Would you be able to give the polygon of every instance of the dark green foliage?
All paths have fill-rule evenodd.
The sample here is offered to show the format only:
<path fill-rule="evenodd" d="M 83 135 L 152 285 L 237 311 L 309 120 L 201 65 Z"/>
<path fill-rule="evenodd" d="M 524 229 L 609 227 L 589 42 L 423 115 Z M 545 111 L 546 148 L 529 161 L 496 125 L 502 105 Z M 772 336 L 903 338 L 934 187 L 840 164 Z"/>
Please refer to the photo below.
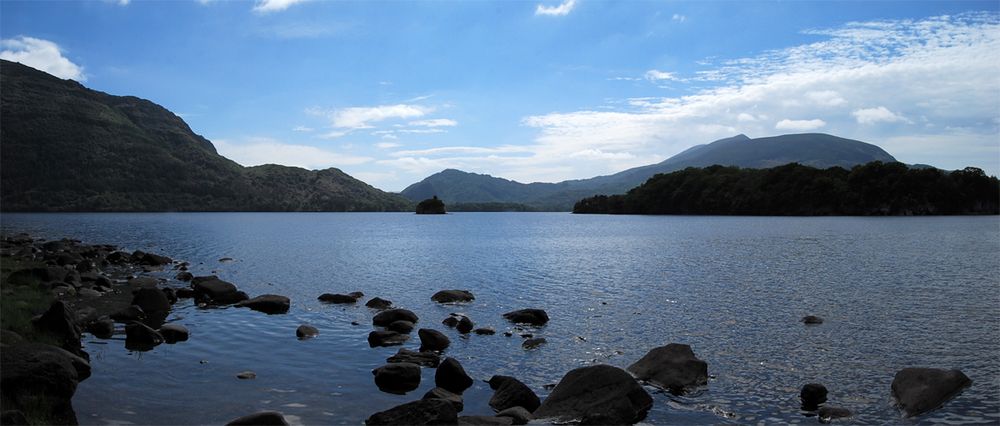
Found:
<path fill-rule="evenodd" d="M 88 89 L 74 81 L 60 79 L 14 62 L 1 61 L 0 69 L 0 114 L 4 123 L 0 128 L 0 207 L 4 211 L 407 211 L 413 205 L 401 196 L 380 191 L 333 168 L 319 171 L 272 165 L 246 168 L 218 154 L 210 142 L 192 131 L 182 119 L 160 106 L 140 98 L 114 96 Z"/>
<path fill-rule="evenodd" d="M 416 214 L 446 214 L 445 205 L 442 200 L 438 199 L 437 196 L 433 196 L 433 198 L 427 199 L 422 201 L 417 205 L 415 210 Z"/>
<path fill-rule="evenodd" d="M 753 168 L 766 168 L 795 162 L 819 168 L 838 166 L 848 168 L 873 161 L 896 162 L 893 157 L 875 145 L 825 134 L 793 134 L 754 139 L 741 135 L 693 147 L 660 163 L 626 170 L 612 175 L 553 183 L 534 183 L 526 184 L 490 176 L 449 169 L 433 175 L 404 189 L 401 194 L 414 201 L 421 200 L 436 194 L 448 203 L 518 203 L 543 211 L 567 211 L 579 199 L 596 194 L 619 194 L 639 185 L 656 174 L 673 172 L 688 167 L 705 167 L 716 164 Z"/>
<path fill-rule="evenodd" d="M 624 195 L 598 196 L 583 199 L 574 206 L 574 213 L 752 215 L 925 215 L 1000 214 L 1000 182 L 977 168 L 968 168 L 950 173 L 931 168 L 912 169 L 901 163 L 885 163 L 876 161 L 847 170 L 837 166 L 823 170 L 794 163 L 768 169 L 745 169 L 715 165 L 704 168 L 691 168 L 667 174 L 659 174 Z"/>

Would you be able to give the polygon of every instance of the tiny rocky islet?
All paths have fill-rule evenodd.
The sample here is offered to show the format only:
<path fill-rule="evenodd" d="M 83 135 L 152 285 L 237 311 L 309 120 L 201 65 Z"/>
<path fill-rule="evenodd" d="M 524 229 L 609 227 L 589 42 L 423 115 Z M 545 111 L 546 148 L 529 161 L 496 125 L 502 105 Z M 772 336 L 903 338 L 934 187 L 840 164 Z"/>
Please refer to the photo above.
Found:
<path fill-rule="evenodd" d="M 272 293 L 250 297 L 233 284 L 213 275 L 197 276 L 187 270 L 190 265 L 159 254 L 136 251 L 128 253 L 109 245 L 88 245 L 76 240 L 45 241 L 22 234 L 2 237 L 2 256 L 24 266 L 5 271 L 4 297 L 12 297 L 11 286 L 34 286 L 54 293 L 51 304 L 31 321 L 31 329 L 21 332 L 31 339 L 42 335 L 48 344 L 30 341 L 13 330 L 3 330 L 2 359 L 3 423 L 42 422 L 61 424 L 78 424 L 71 402 L 77 384 L 91 376 L 89 355 L 81 349 L 81 332 L 103 340 L 124 333 L 124 348 L 136 351 L 154 350 L 160 344 L 175 344 L 192 338 L 183 322 L 165 321 L 177 300 L 193 298 L 199 306 L 227 306 L 244 307 L 270 315 L 286 314 L 291 306 L 290 298 Z M 654 348 L 626 369 L 600 363 L 568 371 L 544 399 L 515 377 L 495 375 L 484 381 L 494 391 L 488 405 L 497 412 L 493 415 L 458 416 L 464 409 L 463 393 L 476 383 L 454 356 L 441 357 L 450 347 L 450 338 L 439 330 L 421 327 L 417 332 L 420 341 L 419 350 L 403 348 L 372 370 L 376 389 L 403 395 L 420 387 L 421 368 L 434 368 L 434 387 L 419 399 L 370 415 L 365 424 L 523 424 L 534 419 L 581 422 L 585 424 L 628 424 L 642 421 L 655 402 L 643 384 L 680 394 L 708 385 L 708 363 L 696 357 L 690 345 L 673 343 Z M 973 383 L 962 371 L 930 368 L 902 368 L 891 381 L 890 394 L 905 417 L 917 416 L 940 407 Z M 365 304 L 373 313 L 368 341 L 371 347 L 405 345 L 420 319 L 413 311 L 392 307 L 392 302 L 375 296 Z M 855 416 L 849 408 L 826 404 L 829 393 L 824 385 L 810 382 L 800 389 L 801 409 L 824 422 Z M 521 344 L 526 349 L 544 350 L 545 337 L 535 337 L 551 319 L 543 309 L 524 308 L 501 315 L 515 325 L 533 327 L 530 334 L 517 327 L 513 330 L 527 337 Z M 492 336 L 496 331 L 490 327 L 476 328 L 469 315 L 455 313 L 441 322 L 463 335 Z M 279 411 L 262 411 L 231 420 L 228 424 L 289 424 Z M 475 298 L 468 290 L 441 290 L 430 297 L 439 304 L 474 304 Z M 330 304 L 356 304 L 365 294 L 357 291 L 344 294 L 326 293 L 317 298 Z M 173 283 L 141 274 L 172 266 L 178 271 Z M 294 332 L 300 340 L 320 335 L 318 327 L 302 324 Z M 41 400 L 44 405 L 45 419 L 25 417 L 29 409 L 36 409 Z M 823 319 L 810 315 L 800 321 L 814 326 L 823 324 Z M 236 374 L 238 379 L 254 379 L 257 374 L 249 370 Z"/>

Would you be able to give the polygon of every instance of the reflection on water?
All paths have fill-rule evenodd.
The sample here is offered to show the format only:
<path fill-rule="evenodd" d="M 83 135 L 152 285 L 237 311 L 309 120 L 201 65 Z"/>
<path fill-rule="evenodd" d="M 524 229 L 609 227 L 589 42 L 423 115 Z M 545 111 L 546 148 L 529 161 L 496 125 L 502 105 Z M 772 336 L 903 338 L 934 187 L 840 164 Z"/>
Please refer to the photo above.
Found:
<path fill-rule="evenodd" d="M 141 353 L 127 351 L 120 341 L 84 340 L 93 361 L 93 376 L 79 386 L 74 402 L 81 423 L 218 424 L 258 410 L 279 410 L 291 421 L 308 424 L 361 423 L 369 414 L 418 398 L 433 387 L 433 369 L 424 369 L 420 388 L 402 396 L 378 392 L 371 373 L 399 348 L 369 348 L 366 339 L 374 312 L 362 305 L 326 305 L 315 300 L 319 294 L 358 291 L 388 299 L 420 315 L 419 327 L 437 328 L 453 340 L 447 354 L 458 359 L 475 380 L 500 374 L 516 376 L 544 398 L 567 370 L 596 362 L 626 367 L 654 347 L 672 342 L 687 343 L 709 364 L 709 387 L 685 396 L 653 392 L 656 402 L 647 423 L 816 423 L 799 410 L 798 391 L 803 383 L 821 382 L 830 390 L 829 403 L 855 411 L 854 424 L 880 424 L 901 422 L 888 390 L 895 371 L 911 365 L 961 369 L 976 382 L 944 409 L 911 421 L 922 423 L 997 423 L 1000 419 L 1000 223 L 996 217 L 907 218 L 769 218 L 582 216 L 538 213 L 463 213 L 432 217 L 407 214 L 225 214 L 4 214 L 2 227 L 53 238 L 66 236 L 166 254 L 190 262 L 194 275 L 216 274 L 252 295 L 274 293 L 289 296 L 293 306 L 287 315 L 270 315 L 239 308 L 201 309 L 182 299 L 168 318 L 190 329 L 190 340 Z M 552 321 L 529 332 L 548 341 L 535 350 L 523 350 L 521 334 L 501 318 L 502 312 L 529 307 L 546 308 Z M 452 312 L 466 313 L 478 327 L 494 327 L 496 336 L 462 335 L 440 324 Z M 490 386 L 479 381 L 465 393 L 465 415 L 489 415 Z M 461 306 L 442 306 L 429 301 L 434 291 L 451 288 L 472 290 L 477 300 Z M 297 340 L 295 330 L 301 323 L 316 326 L 321 333 L 313 339 Z M 798 319 L 810 313 L 825 318 L 823 325 L 806 327 Z M 236 373 L 253 370 L 257 379 L 237 380 Z M 404 347 L 414 349 L 420 344 L 415 335 Z"/>

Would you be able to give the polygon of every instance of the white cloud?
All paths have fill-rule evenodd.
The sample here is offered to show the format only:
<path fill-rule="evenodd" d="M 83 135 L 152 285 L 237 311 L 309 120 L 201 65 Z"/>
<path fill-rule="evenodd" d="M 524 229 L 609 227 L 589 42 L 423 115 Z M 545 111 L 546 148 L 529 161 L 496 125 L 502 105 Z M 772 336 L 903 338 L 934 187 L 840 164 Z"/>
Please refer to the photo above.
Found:
<path fill-rule="evenodd" d="M 886 122 L 891 123 L 903 121 L 904 122 L 910 122 L 909 120 L 891 111 L 882 105 L 874 108 L 857 109 L 850 114 L 855 117 L 858 123 L 863 124 L 873 124 L 881 122 Z"/>
<path fill-rule="evenodd" d="M 254 6 L 253 11 L 261 14 L 286 10 L 291 6 L 298 3 L 304 2 L 306 0 L 258 0 Z"/>
<path fill-rule="evenodd" d="M 837 91 L 831 90 L 823 90 L 819 91 L 811 91 L 806 93 L 805 97 L 815 105 L 832 107 L 841 106 L 847 104 L 847 100 L 842 97 Z"/>
<path fill-rule="evenodd" d="M 385 105 L 370 107 L 353 107 L 338 109 L 334 110 L 328 114 L 334 127 L 340 128 L 355 129 L 371 128 L 372 123 L 394 118 L 403 119 L 420 117 L 432 111 L 433 109 L 421 106 L 408 104 L 396 104 L 394 105 Z"/>
<path fill-rule="evenodd" d="M 304 126 L 297 126 L 292 129 L 292 131 L 297 132 L 312 132 L 316 129 Z"/>
<path fill-rule="evenodd" d="M 83 68 L 62 55 L 62 50 L 56 43 L 46 40 L 23 36 L 13 38 L 0 40 L 1 49 L 0 54 L 0 59 L 17 62 L 48 73 L 60 78 L 81 81 L 87 81 Z"/>
<path fill-rule="evenodd" d="M 747 113 L 741 113 L 737 115 L 737 121 L 742 123 L 751 122 L 757 121 L 757 117 L 751 114 Z"/>
<path fill-rule="evenodd" d="M 569 14 L 575 6 L 577 0 L 566 0 L 557 6 L 546 6 L 541 4 L 537 5 L 535 12 L 536 16 L 542 15 L 543 16 L 564 16 Z"/>
<path fill-rule="evenodd" d="M 824 120 L 819 119 L 803 120 L 798 120 L 784 119 L 777 122 L 774 128 L 778 130 L 803 131 L 814 130 L 823 127 L 827 124 Z"/>
<path fill-rule="evenodd" d="M 220 154 L 245 166 L 253 166 L 265 164 L 276 164 L 299 167 L 310 169 L 318 169 L 348 165 L 356 165 L 371 162 L 373 158 L 338 153 L 313 146 L 284 143 L 275 139 L 259 137 L 253 137 L 239 143 L 223 139 L 212 142 Z"/>
<path fill-rule="evenodd" d="M 401 144 L 392 142 L 382 142 L 380 143 L 376 143 L 375 146 L 380 149 L 389 149 L 396 148 L 401 146 Z"/>
<path fill-rule="evenodd" d="M 480 147 L 462 146 L 440 147 L 421 150 L 410 150 L 394 152 L 392 155 L 396 157 L 431 156 L 449 154 L 495 154 L 518 153 L 531 152 L 531 147 L 508 145 L 496 147 Z"/>
<path fill-rule="evenodd" d="M 673 80 L 677 80 L 673 73 L 653 69 L 648 71 L 644 74 L 644 78 L 650 81 Z"/>
<path fill-rule="evenodd" d="M 684 15 L 674 13 L 671 19 L 674 21 L 678 22 L 682 22 L 686 21 L 687 17 Z"/>
<path fill-rule="evenodd" d="M 426 127 L 450 127 L 457 126 L 457 121 L 450 119 L 431 119 L 427 120 L 412 121 L 407 124 L 411 126 Z"/>

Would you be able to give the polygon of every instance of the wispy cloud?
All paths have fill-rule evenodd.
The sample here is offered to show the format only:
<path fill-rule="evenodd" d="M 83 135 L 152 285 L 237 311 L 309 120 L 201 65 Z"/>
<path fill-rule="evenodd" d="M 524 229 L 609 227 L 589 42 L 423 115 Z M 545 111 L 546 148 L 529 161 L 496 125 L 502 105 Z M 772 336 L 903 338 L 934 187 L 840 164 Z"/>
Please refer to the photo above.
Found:
<path fill-rule="evenodd" d="M 648 71 L 644 75 L 644 79 L 655 82 L 665 80 L 677 80 L 676 76 L 672 73 L 653 69 Z"/>
<path fill-rule="evenodd" d="M 535 16 L 563 16 L 567 15 L 572 11 L 576 4 L 576 0 L 566 0 L 556 6 L 546 6 L 542 4 L 538 4 L 535 11 Z"/>
<path fill-rule="evenodd" d="M 671 19 L 676 22 L 685 22 L 687 19 L 686 15 L 676 14 L 677 13 L 673 14 Z"/>
<path fill-rule="evenodd" d="M 393 104 L 364 107 L 350 107 L 333 109 L 329 110 L 315 107 L 306 109 L 307 114 L 326 117 L 330 120 L 332 127 L 340 129 L 365 129 L 372 128 L 374 123 L 392 119 L 405 119 L 421 117 L 433 111 L 433 108 L 420 105 L 408 104 Z"/>
<path fill-rule="evenodd" d="M 238 142 L 225 139 L 218 139 L 213 142 L 220 154 L 245 166 L 252 166 L 266 164 L 277 164 L 300 167 L 308 169 L 318 169 L 348 165 L 356 165 L 371 162 L 374 158 L 339 153 L 313 146 L 285 143 L 276 139 L 261 137 L 252 137 Z"/>
<path fill-rule="evenodd" d="M 0 54 L 0 59 L 17 62 L 46 72 L 60 78 L 81 81 L 86 81 L 86 76 L 82 67 L 74 63 L 64 56 L 61 48 L 55 43 L 47 40 L 23 36 L 0 40 L 1 49 Z"/>
<path fill-rule="evenodd" d="M 411 126 L 426 127 L 453 127 L 458 125 L 457 121 L 450 119 L 431 119 L 427 120 L 412 121 L 407 124 Z"/>
<path fill-rule="evenodd" d="M 881 122 L 893 123 L 896 122 L 910 122 L 909 120 L 891 111 L 882 105 L 874 108 L 867 108 L 855 110 L 851 113 L 856 119 L 859 124 L 873 124 Z"/>
<path fill-rule="evenodd" d="M 302 126 L 297 126 L 293 128 L 292 127 L 292 131 L 297 132 L 312 132 L 316 129 L 310 127 Z"/>
<path fill-rule="evenodd" d="M 307 0 L 258 0 L 252 10 L 255 12 L 263 14 L 281 11 L 288 9 L 292 5 L 306 1 Z"/>
<path fill-rule="evenodd" d="M 827 123 L 823 120 L 819 119 L 801 120 L 782 119 L 776 123 L 774 128 L 777 130 L 796 131 L 805 131 L 818 129 L 824 127 Z"/>

